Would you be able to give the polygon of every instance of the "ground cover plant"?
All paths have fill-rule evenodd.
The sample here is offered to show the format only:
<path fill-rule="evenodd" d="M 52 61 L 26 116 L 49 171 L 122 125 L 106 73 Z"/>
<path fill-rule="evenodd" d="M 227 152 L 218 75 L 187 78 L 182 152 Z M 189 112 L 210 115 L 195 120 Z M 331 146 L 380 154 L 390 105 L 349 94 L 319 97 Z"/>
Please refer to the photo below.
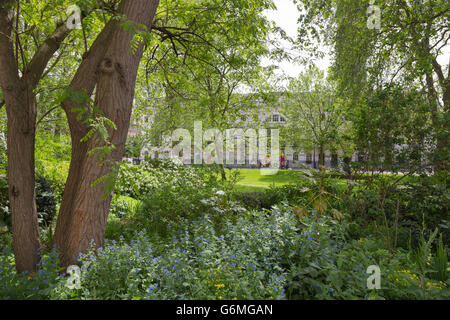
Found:
<path fill-rule="evenodd" d="M 399 241 L 394 248 L 389 248 L 385 230 L 378 230 L 373 226 L 384 219 L 375 213 L 367 196 L 359 196 L 366 201 L 371 216 L 367 217 L 366 207 L 361 205 L 351 213 L 345 211 L 345 200 L 341 197 L 348 191 L 343 183 L 338 189 L 332 178 L 315 177 L 310 172 L 298 173 L 298 183 L 267 189 L 268 199 L 252 203 L 235 189 L 233 182 L 221 180 L 214 168 L 191 168 L 169 163 L 153 161 L 136 166 L 123 163 L 117 183 L 106 234 L 106 244 L 100 249 L 93 248 L 78 257 L 81 273 L 80 289 L 71 289 L 66 285 L 69 277 L 60 266 L 56 248 L 45 248 L 39 273 L 15 273 L 13 256 L 9 247 L 3 247 L 0 260 L 1 298 L 6 299 L 222 299 L 226 300 L 267 299 L 450 299 L 447 244 L 443 241 L 445 216 L 425 227 L 424 221 L 415 221 L 419 236 Z M 429 195 L 422 194 L 422 199 L 430 199 L 435 205 L 424 207 L 421 200 L 417 216 L 423 216 L 423 210 L 443 210 L 448 203 L 443 194 L 437 195 L 432 190 Z M 382 273 L 380 290 L 367 289 L 367 268 L 371 265 L 379 266 Z M 405 216 L 407 228 L 400 224 L 397 234 L 401 234 L 410 228 L 414 219 Z M 416 192 L 413 188 L 411 196 L 404 193 L 405 203 L 412 205 L 410 197 Z M 323 194 L 320 203 L 310 194 Z M 389 213 L 388 218 L 390 224 L 396 222 Z M 354 197 L 362 191 L 353 189 Z M 371 221 L 361 222 L 368 217 Z"/>

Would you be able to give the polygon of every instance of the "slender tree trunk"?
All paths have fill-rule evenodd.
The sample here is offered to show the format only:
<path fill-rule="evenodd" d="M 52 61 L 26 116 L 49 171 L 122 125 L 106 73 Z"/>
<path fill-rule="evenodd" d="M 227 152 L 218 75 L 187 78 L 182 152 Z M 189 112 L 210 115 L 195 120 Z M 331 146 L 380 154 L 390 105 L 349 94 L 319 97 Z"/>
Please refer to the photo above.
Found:
<path fill-rule="evenodd" d="M 332 168 L 336 168 L 338 167 L 339 159 L 338 153 L 334 150 L 333 151 L 331 157 L 331 166 Z"/>
<path fill-rule="evenodd" d="M 319 166 L 325 166 L 325 158 L 324 147 L 321 145 L 319 148 Z"/>
<path fill-rule="evenodd" d="M 343 162 L 343 169 L 349 176 L 351 173 L 350 163 L 351 161 L 351 157 L 345 156 L 344 155 Z"/>
<path fill-rule="evenodd" d="M 318 165 L 317 167 L 316 160 L 316 151 L 314 148 L 313 153 L 313 168 L 316 169 L 317 169 Z"/>
<path fill-rule="evenodd" d="M 224 181 L 228 180 L 227 179 L 225 169 L 223 164 L 219 164 L 219 167 L 221 175 L 221 179 Z"/>
<path fill-rule="evenodd" d="M 89 151 L 96 147 L 101 147 L 102 143 L 96 140 L 97 134 L 86 143 L 79 142 L 88 128 L 83 128 L 70 112 L 70 107 L 66 106 L 65 110 L 68 115 L 72 138 L 72 158 L 54 238 L 62 254 L 61 258 L 63 266 L 74 264 L 79 253 L 86 251 L 92 239 L 97 247 L 102 247 L 104 243 L 104 234 L 111 201 L 111 195 L 104 199 L 105 191 L 105 182 L 92 186 L 96 180 L 106 175 L 113 173 L 114 162 L 121 160 L 124 150 L 130 122 L 138 66 L 143 53 L 143 43 L 134 54 L 130 52 L 132 36 L 120 26 L 116 20 L 104 28 L 110 30 L 99 35 L 99 42 L 95 43 L 74 79 L 73 86 L 91 93 L 96 83 L 96 95 L 95 104 L 103 112 L 103 116 L 108 118 L 116 124 L 117 130 L 110 130 L 110 142 L 117 148 L 107 156 L 103 166 L 97 159 L 95 154 L 89 155 Z M 123 0 L 119 9 L 128 19 L 137 23 L 146 25 L 150 29 L 159 1 L 155 0 Z"/>

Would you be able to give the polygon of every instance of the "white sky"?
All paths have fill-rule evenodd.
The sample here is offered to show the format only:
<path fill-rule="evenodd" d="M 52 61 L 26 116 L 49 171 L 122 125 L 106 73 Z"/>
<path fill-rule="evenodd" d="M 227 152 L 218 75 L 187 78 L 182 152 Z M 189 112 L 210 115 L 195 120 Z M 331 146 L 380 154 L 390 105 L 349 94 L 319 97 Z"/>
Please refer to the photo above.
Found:
<path fill-rule="evenodd" d="M 266 15 L 268 19 L 272 20 L 287 33 L 287 35 L 294 39 L 297 39 L 297 28 L 298 30 L 297 21 L 299 16 L 299 12 L 297 7 L 292 0 L 274 0 L 277 10 L 266 11 Z M 263 66 L 274 64 L 278 65 L 281 71 L 288 76 L 295 77 L 304 70 L 304 66 L 286 62 L 278 63 L 280 62 L 272 62 L 266 58 L 263 62 Z M 325 57 L 324 59 L 316 62 L 317 66 L 322 70 L 326 71 L 330 65 L 329 57 Z M 288 44 L 282 43 L 288 48 Z"/>

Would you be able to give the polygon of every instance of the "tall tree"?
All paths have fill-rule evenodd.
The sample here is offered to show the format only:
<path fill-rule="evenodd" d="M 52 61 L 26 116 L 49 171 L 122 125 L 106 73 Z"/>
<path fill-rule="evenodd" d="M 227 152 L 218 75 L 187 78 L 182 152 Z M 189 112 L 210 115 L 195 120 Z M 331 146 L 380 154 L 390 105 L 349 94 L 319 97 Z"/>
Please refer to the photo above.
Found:
<path fill-rule="evenodd" d="M 345 132 L 349 126 L 343 115 L 339 107 L 334 88 L 326 79 L 323 71 L 319 70 L 316 66 L 312 65 L 296 79 L 291 80 L 288 87 L 288 99 L 284 106 L 284 112 L 289 119 L 287 131 L 291 141 L 303 147 L 309 151 L 317 148 L 319 151 L 319 164 L 323 166 L 325 161 L 325 151 L 330 151 L 335 152 L 339 149 L 346 150 L 343 137 Z"/>
<path fill-rule="evenodd" d="M 298 1 L 301 12 L 299 42 L 303 47 L 314 48 L 315 39 L 333 47 L 333 61 L 332 72 L 339 85 L 341 96 L 348 98 L 349 104 L 355 107 L 367 92 L 373 90 L 383 90 L 385 86 L 397 82 L 407 88 L 412 84 L 421 84 L 423 90 L 428 96 L 428 104 L 434 127 L 436 144 L 435 169 L 448 167 L 449 152 L 448 148 L 449 140 L 450 78 L 449 57 L 443 56 L 450 40 L 450 2 L 443 0 L 420 0 L 416 1 L 396 0 L 380 0 L 375 3 L 381 10 L 379 29 L 369 29 L 368 19 L 372 18 L 368 13 L 369 1 L 338 0 L 334 1 L 315 0 L 311 1 Z M 439 56 L 444 58 L 440 64 Z"/>
<path fill-rule="evenodd" d="M 54 237 L 56 243 L 60 248 L 62 265 L 68 265 L 74 263 L 78 254 L 87 248 L 92 239 L 98 247 L 103 246 L 105 229 L 111 201 L 111 194 L 104 198 L 107 181 L 96 183 L 100 178 L 113 174 L 115 161 L 119 161 L 123 155 L 130 122 L 137 74 L 145 43 L 141 41 L 130 52 L 130 48 L 137 32 L 146 32 L 150 31 L 160 0 L 122 0 L 117 11 L 121 19 L 111 19 L 96 39 L 77 71 L 70 87 L 75 92 L 82 92 L 89 98 L 96 88 L 94 105 L 101 115 L 113 122 L 116 129 L 110 127 L 108 136 L 109 142 L 115 147 L 98 162 L 98 157 L 106 142 L 101 138 L 101 132 L 97 132 L 84 143 L 83 139 L 93 129 L 79 120 L 73 110 L 80 107 L 79 101 L 71 98 L 63 102 L 63 106 L 69 122 L 72 140 L 72 158 Z M 101 150 L 96 152 L 91 150 Z"/>
<path fill-rule="evenodd" d="M 0 67 L 0 82 L 6 105 L 8 121 L 8 173 L 13 239 L 17 271 L 36 270 L 39 259 L 39 238 L 34 188 L 34 148 L 37 112 L 35 90 L 50 60 L 72 30 L 65 21 L 58 23 L 56 28 L 37 48 L 29 63 L 27 61 L 27 52 L 22 49 L 20 43 L 20 36 L 17 26 L 26 26 L 27 22 L 21 20 L 19 1 L 3 1 L 0 7 Z M 72 93 L 90 96 L 96 87 L 95 107 L 119 129 L 111 137 L 110 144 L 117 146 L 106 161 L 120 158 L 126 137 L 134 92 L 135 78 L 144 46 L 143 42 L 136 42 L 131 53 L 130 48 L 137 32 L 149 30 L 160 1 L 124 1 L 120 3 L 117 11 L 120 16 L 109 21 L 86 54 L 71 84 Z M 82 100 L 73 99 L 72 94 L 69 99 L 63 102 L 63 106 L 67 114 L 73 142 L 72 158 L 79 162 L 72 161 L 66 188 L 55 234 L 55 239 L 61 250 L 64 264 L 73 263 L 77 254 L 85 249 L 88 245 L 84 238 L 94 239 L 101 245 L 110 201 L 102 201 L 102 194 L 98 196 L 98 201 L 92 201 L 98 194 L 103 185 L 91 188 L 91 184 L 102 174 L 109 171 L 110 167 L 98 162 L 95 155 L 89 156 L 88 152 L 98 147 L 96 137 L 91 137 L 87 143 L 82 143 L 81 139 L 92 129 L 87 124 L 80 121 L 72 111 L 74 107 L 86 107 L 78 103 Z M 34 40 L 39 43 L 39 37 L 34 36 Z M 55 10 L 54 6 L 46 6 L 51 10 Z"/>
<path fill-rule="evenodd" d="M 0 83 L 6 106 L 7 119 L 8 180 L 10 204 L 12 216 L 13 245 L 16 259 L 16 267 L 18 271 L 35 270 L 39 262 L 38 249 L 40 245 L 34 187 L 35 183 L 34 152 L 36 117 L 37 112 L 35 90 L 49 61 L 71 31 L 64 22 L 59 23 L 55 29 L 36 50 L 28 64 L 22 50 L 17 28 L 13 28 L 14 18 L 20 12 L 20 2 L 11 0 L 0 3 Z M 21 69 L 19 69 L 19 54 L 22 58 Z M 18 16 L 16 21 L 20 21 Z"/>
<path fill-rule="evenodd" d="M 258 90 L 254 90 L 262 76 L 261 57 L 270 54 L 268 47 L 268 33 L 275 30 L 263 13 L 265 9 L 273 8 L 272 1 L 253 1 L 253 5 L 231 1 L 232 6 L 224 2 L 212 1 L 210 5 L 215 9 L 201 14 L 197 13 L 186 21 L 186 15 L 173 4 L 167 8 L 171 22 L 175 25 L 188 25 L 184 27 L 170 27 L 162 25 L 160 19 L 155 26 L 156 33 L 162 37 L 154 46 L 155 50 L 151 50 L 144 59 L 146 63 L 146 74 L 149 79 L 149 86 L 153 87 L 155 82 L 162 88 L 164 93 L 160 103 L 151 105 L 155 116 L 150 131 L 153 141 L 179 127 L 192 128 L 194 120 L 202 120 L 205 126 L 217 128 L 223 130 L 233 124 L 243 110 L 253 103 Z M 251 88 L 252 94 L 238 94 L 244 86 Z M 221 176 L 225 177 L 223 169 Z"/>
<path fill-rule="evenodd" d="M 164 3 L 158 13 L 159 0 L 77 1 L 79 5 L 86 4 L 87 9 L 82 9 L 84 20 L 97 21 L 94 25 L 83 25 L 82 33 L 78 32 L 82 41 L 82 55 L 78 56 L 80 47 L 67 55 L 57 52 L 63 41 L 71 32 L 64 23 L 59 23 L 53 33 L 47 30 L 54 28 L 51 22 L 55 12 L 61 12 L 60 7 L 69 3 L 64 1 L 45 5 L 43 1 L 34 0 L 38 9 L 46 8 L 49 13 L 44 22 L 37 17 L 29 24 L 22 14 L 18 13 L 19 1 L 2 1 L 0 16 L 0 67 L 0 80 L 8 114 L 8 139 L 10 195 L 15 223 L 13 229 L 14 245 L 18 271 L 35 270 L 39 258 L 38 254 L 39 240 L 34 194 L 34 141 L 36 122 L 36 98 L 34 89 L 43 75 L 56 76 L 63 73 L 58 67 L 61 61 L 69 62 L 75 73 L 72 80 L 62 96 L 51 103 L 60 101 L 66 115 L 72 140 L 72 155 L 69 173 L 55 230 L 54 241 L 60 248 L 63 266 L 74 263 L 78 254 L 88 248 L 92 239 L 98 247 L 103 245 L 105 227 L 112 196 L 104 196 L 116 171 L 116 162 L 122 157 L 129 125 L 138 71 L 144 47 L 151 48 L 150 54 L 156 53 L 160 58 L 164 58 L 167 44 L 176 52 L 175 42 L 184 47 L 188 42 L 213 49 L 203 51 L 206 57 L 212 52 L 219 54 L 214 39 L 220 33 L 233 37 L 244 36 L 263 22 L 255 18 L 254 12 L 271 6 L 272 0 L 254 0 L 245 2 L 238 0 L 206 0 L 201 2 L 186 0 Z M 28 60 L 29 50 L 21 50 L 21 38 L 28 35 L 31 48 L 36 45 L 36 57 Z M 226 27 L 218 15 L 224 15 L 235 22 L 232 29 Z M 44 71 L 52 58 L 57 71 L 48 73 Z M 37 36 L 31 31 L 44 25 L 44 31 Z M 47 41 L 42 39 L 45 33 L 50 33 Z M 214 25 L 214 33 L 208 37 L 209 31 Z M 173 12 L 177 12 L 177 20 L 173 19 Z M 41 112 L 44 117 L 50 110 Z M 230 48 L 222 48 L 224 53 Z"/>

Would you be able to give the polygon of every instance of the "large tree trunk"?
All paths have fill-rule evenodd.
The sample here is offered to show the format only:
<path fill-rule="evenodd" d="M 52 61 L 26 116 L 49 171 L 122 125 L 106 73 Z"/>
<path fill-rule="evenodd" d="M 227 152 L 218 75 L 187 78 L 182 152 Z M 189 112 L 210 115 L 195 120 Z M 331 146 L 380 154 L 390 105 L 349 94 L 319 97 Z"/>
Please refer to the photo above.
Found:
<path fill-rule="evenodd" d="M 17 272 L 30 271 L 35 271 L 39 262 L 39 255 L 38 250 L 40 246 L 39 239 L 38 220 L 35 199 L 35 180 L 34 157 L 36 102 L 32 82 L 27 74 L 20 80 L 18 73 L 18 68 L 13 54 L 12 33 L 12 25 L 13 13 L 10 6 L 0 7 L 0 52 L 0 81 L 6 105 L 7 119 L 8 186 L 12 221 L 13 245 Z"/>
<path fill-rule="evenodd" d="M 22 66 L 23 70 L 19 71 L 14 49 L 14 40 L 19 41 L 19 34 L 14 38 L 12 25 L 16 6 L 18 6 L 18 1 L 10 0 L 2 0 L 0 4 L 0 83 L 6 106 L 8 121 L 8 173 L 9 193 L 12 219 L 13 245 L 15 254 L 16 268 L 18 272 L 29 271 L 36 271 L 39 260 L 39 234 L 35 198 L 35 168 L 34 149 L 36 125 L 36 102 L 35 89 L 41 79 L 50 60 L 71 31 L 64 22 L 58 23 L 55 29 L 37 49 L 28 64 Z"/>
<path fill-rule="evenodd" d="M 35 100 L 32 90 L 26 89 L 23 93 L 24 100 L 18 101 L 21 105 L 7 104 L 8 130 L 7 138 L 8 152 L 8 179 L 10 206 L 12 214 L 12 223 L 13 245 L 17 271 L 22 272 L 26 270 L 31 271 L 36 271 L 39 260 L 39 254 L 38 250 L 40 246 L 39 238 L 38 221 L 35 199 L 35 161 L 34 154 L 35 132 L 36 108 Z"/>
<path fill-rule="evenodd" d="M 88 128 L 84 128 L 70 113 L 70 102 L 65 108 L 67 114 L 72 135 L 72 159 L 54 237 L 56 243 L 60 248 L 62 265 L 66 266 L 76 263 L 77 256 L 88 249 L 90 241 L 94 241 L 96 247 L 102 247 L 104 242 L 104 236 L 108 214 L 110 209 L 111 195 L 104 199 L 105 191 L 105 182 L 92 186 L 97 179 L 112 173 L 113 162 L 121 160 L 123 154 L 130 122 L 137 72 L 143 51 L 143 43 L 134 54 L 130 52 L 132 36 L 120 26 L 116 20 L 107 25 L 99 37 L 77 73 L 72 84 L 79 91 L 84 88 L 89 94 L 96 83 L 96 95 L 95 104 L 103 112 L 103 116 L 108 118 L 116 124 L 117 130 L 110 130 L 110 142 L 117 148 L 105 158 L 103 166 L 97 159 L 97 154 L 88 155 L 89 151 L 104 144 L 96 135 L 86 143 L 79 142 Z M 160 0 L 122 0 L 119 11 L 127 16 L 129 20 L 145 25 L 150 28 Z"/>

